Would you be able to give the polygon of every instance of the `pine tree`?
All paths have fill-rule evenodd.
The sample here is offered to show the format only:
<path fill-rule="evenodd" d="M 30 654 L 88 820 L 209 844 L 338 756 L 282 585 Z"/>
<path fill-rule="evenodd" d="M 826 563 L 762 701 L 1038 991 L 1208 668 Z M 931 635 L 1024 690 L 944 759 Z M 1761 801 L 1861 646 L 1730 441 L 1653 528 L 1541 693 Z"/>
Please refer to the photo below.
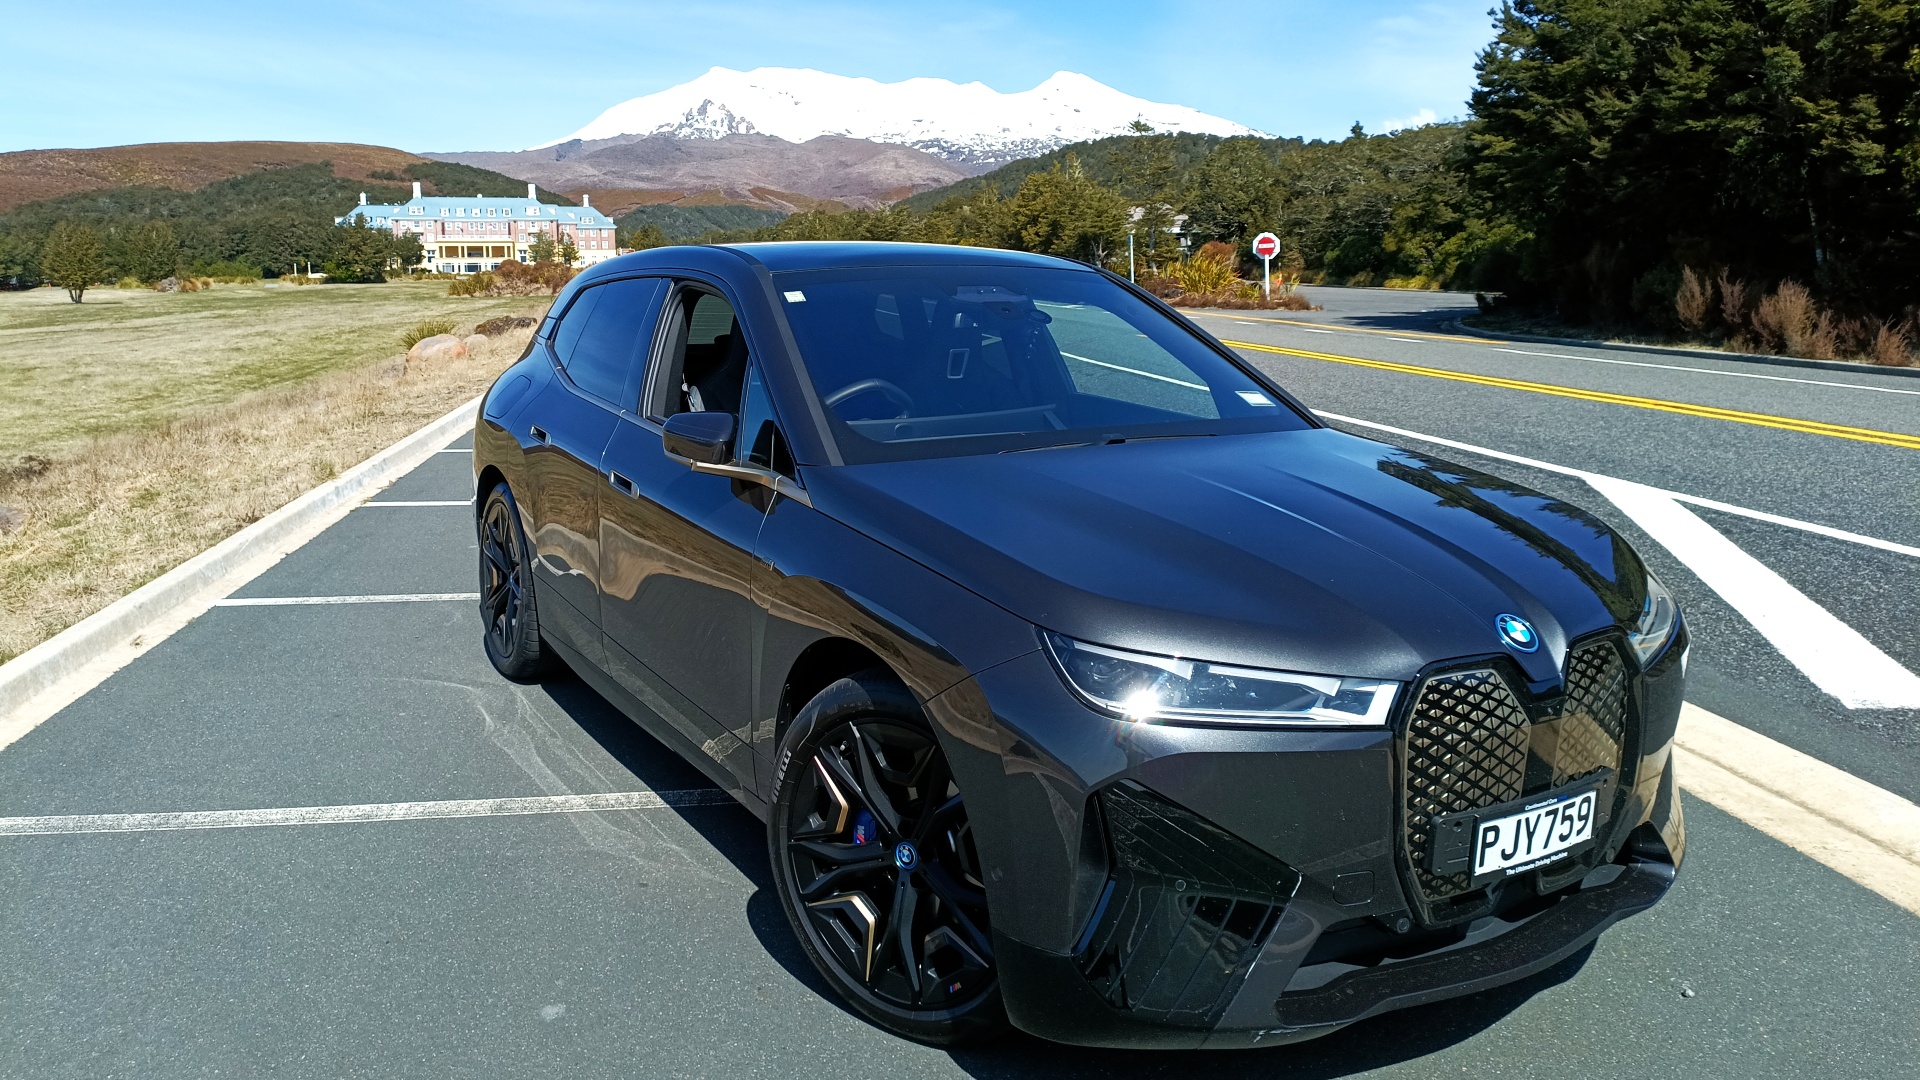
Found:
<path fill-rule="evenodd" d="M 1677 281 L 1679 265 L 1728 265 L 1737 277 L 1813 281 L 1829 299 L 1890 314 L 1920 298 L 1913 269 L 1920 257 L 1920 9 L 1910 0 L 1513 0 L 1496 13 L 1497 38 L 1480 56 L 1472 177 L 1482 193 L 1534 234 L 1533 275 L 1567 318 L 1609 320 L 1627 317 L 1638 284 L 1660 273 Z"/>
<path fill-rule="evenodd" d="M 1012 231 L 1021 249 L 1104 265 L 1110 253 L 1123 244 L 1129 217 L 1125 197 L 1094 182 L 1086 175 L 1077 158 L 1071 155 L 1047 172 L 1031 174 L 1008 204 Z"/>
<path fill-rule="evenodd" d="M 528 257 L 534 264 L 555 262 L 556 254 L 556 246 L 551 236 L 543 232 L 536 235 L 528 244 Z"/>
<path fill-rule="evenodd" d="M 1132 203 L 1137 213 L 1132 226 L 1139 258 L 1152 270 L 1179 257 L 1178 241 L 1173 234 L 1178 177 L 1174 143 L 1170 135 L 1158 133 L 1144 121 L 1136 120 L 1129 125 L 1130 132 L 1136 137 L 1114 151 L 1112 161 L 1120 180 L 1120 190 Z"/>
<path fill-rule="evenodd" d="M 580 259 L 580 253 L 571 235 L 562 235 L 557 252 L 557 259 L 563 265 L 571 267 Z"/>
<path fill-rule="evenodd" d="M 383 282 L 391 254 L 391 235 L 373 228 L 363 215 L 356 214 L 350 221 L 337 227 L 334 231 L 331 257 L 326 260 L 324 267 L 329 281 L 355 283 Z"/>
<path fill-rule="evenodd" d="M 133 230 L 127 238 L 124 271 L 144 284 L 153 284 L 176 274 L 180 260 L 180 245 L 170 225 L 165 220 L 151 220 Z"/>
<path fill-rule="evenodd" d="M 72 302 L 80 303 L 87 288 L 105 279 L 109 272 L 100 235 L 90 226 L 63 221 L 55 225 L 43 246 L 40 255 L 40 273 L 45 281 L 66 289 Z"/>

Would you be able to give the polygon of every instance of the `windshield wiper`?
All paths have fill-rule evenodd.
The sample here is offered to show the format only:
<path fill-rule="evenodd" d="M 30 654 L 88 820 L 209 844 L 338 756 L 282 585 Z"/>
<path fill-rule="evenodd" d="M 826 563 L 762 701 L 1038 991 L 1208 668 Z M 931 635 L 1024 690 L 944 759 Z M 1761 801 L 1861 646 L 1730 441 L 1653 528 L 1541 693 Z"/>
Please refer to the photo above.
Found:
<path fill-rule="evenodd" d="M 1121 444 L 1131 442 L 1209 437 L 1213 437 L 1218 433 L 1210 432 L 1151 434 L 1129 436 L 1116 434 L 1111 434 L 1088 440 L 1038 445 L 1039 446 L 1013 448 L 999 453 L 1016 453 L 1040 450 L 1047 450 Z"/>

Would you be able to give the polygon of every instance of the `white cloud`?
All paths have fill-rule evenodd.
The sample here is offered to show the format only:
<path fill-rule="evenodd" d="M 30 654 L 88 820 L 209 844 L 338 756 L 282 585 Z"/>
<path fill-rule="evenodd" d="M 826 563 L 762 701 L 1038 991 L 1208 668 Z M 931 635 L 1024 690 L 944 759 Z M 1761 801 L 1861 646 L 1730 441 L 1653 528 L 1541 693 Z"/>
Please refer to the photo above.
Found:
<path fill-rule="evenodd" d="M 1423 108 L 1410 117 L 1383 121 L 1382 130 L 1387 133 L 1391 133 L 1406 129 L 1419 127 L 1434 123 L 1439 119 L 1437 113 L 1432 108 Z"/>

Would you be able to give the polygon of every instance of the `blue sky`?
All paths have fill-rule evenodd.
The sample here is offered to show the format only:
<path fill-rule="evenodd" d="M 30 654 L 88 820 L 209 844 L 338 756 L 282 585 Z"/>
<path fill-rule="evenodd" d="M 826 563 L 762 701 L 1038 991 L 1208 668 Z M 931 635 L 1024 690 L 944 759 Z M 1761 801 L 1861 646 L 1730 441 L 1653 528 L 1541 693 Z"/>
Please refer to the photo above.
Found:
<path fill-rule="evenodd" d="M 1474 56 L 1490 37 L 1489 0 L 1381 1 L 1364 5 L 1300 0 L 1242 0 L 1238 3 L 990 0 L 918 4 L 741 0 L 612 3 L 589 0 L 339 3 L 10 3 L 6 109 L 0 111 L 0 151 L 178 140 L 277 139 L 378 143 L 413 150 L 513 149 L 561 137 L 614 103 L 688 80 L 712 67 L 792 66 L 891 81 L 920 75 L 983 82 L 1005 93 L 1030 88 L 1058 69 L 1083 72 L 1132 95 L 1197 107 L 1276 134 L 1339 138 L 1355 120 L 1376 131 L 1392 122 L 1461 115 L 1473 83 Z"/>

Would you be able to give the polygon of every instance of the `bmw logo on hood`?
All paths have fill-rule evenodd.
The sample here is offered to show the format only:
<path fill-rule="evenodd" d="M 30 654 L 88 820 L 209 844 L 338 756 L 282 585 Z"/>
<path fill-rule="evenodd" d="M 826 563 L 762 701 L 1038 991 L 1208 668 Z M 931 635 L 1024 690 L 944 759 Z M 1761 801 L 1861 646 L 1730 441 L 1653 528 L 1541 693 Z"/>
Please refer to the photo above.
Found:
<path fill-rule="evenodd" d="M 1525 620 L 1510 614 L 1500 614 L 1495 621 L 1496 630 L 1503 642 L 1516 651 L 1530 654 L 1539 648 L 1539 638 L 1533 626 Z"/>

